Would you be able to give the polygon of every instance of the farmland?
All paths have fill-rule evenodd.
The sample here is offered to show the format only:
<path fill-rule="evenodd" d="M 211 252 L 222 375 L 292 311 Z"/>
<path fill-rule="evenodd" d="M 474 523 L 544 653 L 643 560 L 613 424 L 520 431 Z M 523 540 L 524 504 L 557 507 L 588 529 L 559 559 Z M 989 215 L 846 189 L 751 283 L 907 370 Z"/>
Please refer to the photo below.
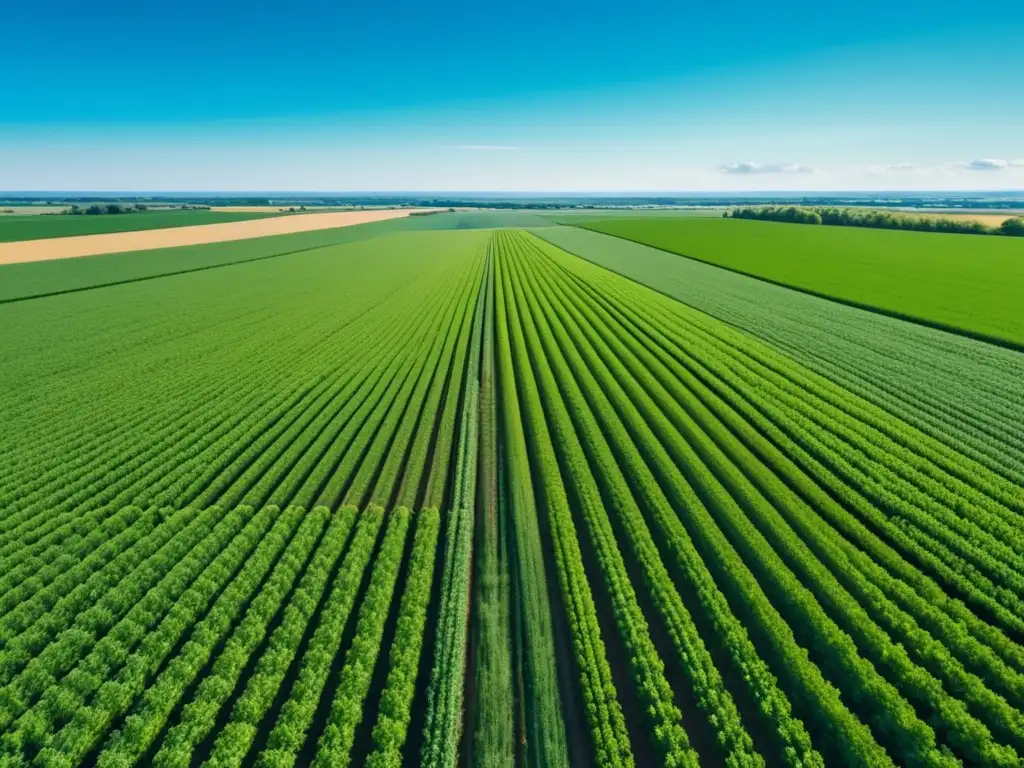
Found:
<path fill-rule="evenodd" d="M 815 228 L 698 218 L 581 216 L 571 228 L 530 212 L 437 215 L 229 243 L 0 267 L 0 709 L 0 766 L 434 766 L 1019 766 L 1024 747 L 1024 353 L 835 301 L 762 280 L 705 262 L 769 252 Z M 956 236 L 830 229 L 838 258 L 896 258 L 859 240 L 874 235 L 916 244 L 888 281 L 931 258 L 937 266 L 903 299 L 865 278 L 852 288 L 890 312 L 1015 340 L 1017 332 L 993 258 L 962 287 L 959 317 L 942 314 Z M 668 240 L 692 229 L 702 252 L 668 253 Z M 817 276 L 796 247 L 798 274 Z"/>
<path fill-rule="evenodd" d="M 376 209 L 368 211 L 353 211 L 318 213 L 301 213 L 273 216 L 257 216 L 246 214 L 224 214 L 242 216 L 241 220 L 208 223 L 194 226 L 182 226 L 31 240 L 20 240 L 6 243 L 0 242 L 0 265 L 18 264 L 93 256 L 102 256 L 155 249 L 159 250 L 220 243 L 290 234 L 339 229 L 343 227 L 408 217 L 410 210 Z M 136 214 L 120 214 L 129 217 Z"/>
<path fill-rule="evenodd" d="M 157 229 L 251 220 L 280 214 L 275 211 L 271 213 L 237 212 L 226 212 L 203 210 L 175 210 L 166 211 L 141 212 L 116 215 L 11 215 L 0 217 L 0 242 L 7 242 Z"/>
<path fill-rule="evenodd" d="M 7 265 L 3 269 L 4 280 L 0 284 L 0 302 L 9 302 L 105 286 L 205 270 L 232 264 L 263 260 L 360 240 L 388 233 L 420 228 L 421 219 L 395 218 L 343 227 L 270 236 L 220 243 L 209 243 L 171 248 L 156 248 L 63 260 L 47 260 Z"/>
<path fill-rule="evenodd" d="M 761 221 L 634 217 L 617 219 L 567 219 L 570 223 L 655 247 L 833 299 L 971 335 L 1024 347 L 1024 314 L 1019 309 L 1019 286 L 1024 283 L 1024 242 L 996 237 L 978 240 L 968 235 L 939 235 L 931 233 L 800 226 Z"/>

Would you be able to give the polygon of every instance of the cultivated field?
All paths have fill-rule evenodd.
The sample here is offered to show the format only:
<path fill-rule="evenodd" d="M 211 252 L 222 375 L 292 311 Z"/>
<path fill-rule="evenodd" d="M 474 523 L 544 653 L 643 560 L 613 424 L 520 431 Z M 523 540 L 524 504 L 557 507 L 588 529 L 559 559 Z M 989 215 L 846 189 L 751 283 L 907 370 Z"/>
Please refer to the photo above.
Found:
<path fill-rule="evenodd" d="M 59 214 L 42 216 L 36 213 L 25 215 L 11 215 L 0 217 L 0 243 L 28 240 L 34 240 L 171 228 L 242 221 L 261 218 L 260 215 L 249 213 L 231 213 L 202 210 L 179 210 L 175 211 L 152 211 L 111 215 L 67 215 Z M 275 212 L 264 215 L 281 215 Z"/>
<path fill-rule="evenodd" d="M 370 211 L 276 215 L 270 214 L 197 212 L 146 214 L 128 214 L 90 217 L 86 216 L 65 217 L 69 220 L 96 218 L 102 227 L 115 228 L 124 224 L 130 227 L 136 217 L 150 225 L 131 230 L 112 231 L 108 229 L 105 234 L 85 234 L 76 236 L 42 235 L 48 239 L 29 240 L 18 236 L 17 230 L 11 233 L 17 242 L 0 242 L 0 264 L 12 264 L 225 242 L 292 233 L 330 229 L 409 216 L 409 210 L 376 210 Z M 178 216 L 193 213 L 208 214 L 188 224 L 176 226 L 172 223 L 165 227 L 162 222 L 176 221 Z"/>
<path fill-rule="evenodd" d="M 0 267 L 16 279 L 0 315 L 0 539 L 0 765 L 77 766 L 537 766 L 1020 766 L 1024 743 L 1024 353 L 820 298 L 671 253 L 528 213 L 431 216 L 218 245 Z M 936 264 L 945 265 L 944 235 L 934 235 Z"/>
<path fill-rule="evenodd" d="M 991 227 L 999 227 L 1006 219 L 1024 216 L 1024 209 L 968 211 L 960 209 L 908 209 L 899 212 L 932 216 L 939 218 L 967 219 L 979 222 Z"/>
<path fill-rule="evenodd" d="M 773 222 L 726 219 L 623 218 L 570 220 L 579 226 L 662 249 L 831 298 L 957 331 L 1024 347 L 1024 313 L 1020 308 L 1020 286 L 1024 285 L 1024 241 L 1010 238 L 837 227 L 812 227 Z"/>
<path fill-rule="evenodd" d="M 38 215 L 49 214 L 58 214 L 69 206 L 53 205 L 32 205 L 10 204 L 0 203 L 0 219 L 5 219 L 12 216 Z"/>

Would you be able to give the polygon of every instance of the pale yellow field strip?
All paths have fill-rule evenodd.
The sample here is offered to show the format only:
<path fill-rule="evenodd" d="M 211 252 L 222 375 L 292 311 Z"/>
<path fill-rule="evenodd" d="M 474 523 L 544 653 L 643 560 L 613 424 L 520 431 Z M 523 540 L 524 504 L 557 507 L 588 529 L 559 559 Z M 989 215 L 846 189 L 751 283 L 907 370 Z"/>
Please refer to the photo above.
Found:
<path fill-rule="evenodd" d="M 983 210 L 979 211 L 949 210 L 921 209 L 914 210 L 900 209 L 890 209 L 895 212 L 910 215 L 916 215 L 934 218 L 959 219 L 966 219 L 976 221 L 987 226 L 998 227 L 1006 220 L 1024 215 L 1024 210 L 1009 209 L 1002 211 Z"/>
<path fill-rule="evenodd" d="M 29 205 L 30 206 L 7 205 L 0 204 L 0 217 L 7 215 L 18 215 L 16 216 L 30 215 L 57 214 L 69 207 L 65 205 L 57 206 Z"/>
<path fill-rule="evenodd" d="M 1006 220 L 1020 214 L 982 214 L 956 213 L 954 214 L 934 214 L 939 217 L 947 216 L 951 218 L 965 218 L 993 227 L 998 227 Z"/>
<path fill-rule="evenodd" d="M 264 206 L 258 205 L 256 206 L 214 206 L 210 209 L 215 212 L 267 213 L 290 213 L 289 209 L 294 207 L 298 210 L 297 206 L 287 205 L 274 205 Z M 301 213 L 334 212 L 356 212 L 370 210 L 382 210 L 387 207 L 371 208 L 364 207 L 357 210 L 351 206 L 337 206 L 317 206 Z"/>
<path fill-rule="evenodd" d="M 0 243 L 0 265 L 145 250 L 232 241 L 275 235 L 335 228 L 409 216 L 411 209 L 384 210 L 299 214 L 261 219 L 173 228 Z"/>

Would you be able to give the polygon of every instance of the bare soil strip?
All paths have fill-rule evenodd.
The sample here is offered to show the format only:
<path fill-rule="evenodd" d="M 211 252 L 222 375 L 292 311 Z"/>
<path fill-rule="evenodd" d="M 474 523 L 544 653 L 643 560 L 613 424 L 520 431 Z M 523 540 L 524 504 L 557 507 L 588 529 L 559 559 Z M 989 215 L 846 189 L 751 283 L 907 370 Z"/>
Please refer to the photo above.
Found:
<path fill-rule="evenodd" d="M 162 229 L 0 243 L 0 265 L 29 262 L 222 242 L 276 235 L 335 228 L 408 216 L 411 209 L 301 214 L 252 220 Z"/>

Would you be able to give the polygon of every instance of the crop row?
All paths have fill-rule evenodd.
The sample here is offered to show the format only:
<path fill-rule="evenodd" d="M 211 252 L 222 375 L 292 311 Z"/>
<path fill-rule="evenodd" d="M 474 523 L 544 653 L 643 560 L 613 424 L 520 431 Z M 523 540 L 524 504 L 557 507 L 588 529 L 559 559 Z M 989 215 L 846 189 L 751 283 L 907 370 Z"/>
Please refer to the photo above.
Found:
<path fill-rule="evenodd" d="M 428 692 L 422 764 L 428 766 L 450 766 L 455 762 L 461 733 L 471 582 L 472 551 L 478 453 L 480 369 L 485 318 L 490 319 L 493 255 L 489 254 L 482 286 L 481 300 L 477 301 L 469 343 L 469 352 L 464 375 L 463 394 L 453 491 L 450 506 L 441 584 L 441 596 L 434 654 L 435 661 Z"/>
<path fill-rule="evenodd" d="M 71 459 L 64 489 L 49 464 L 58 456 L 30 439 L 3 448 L 19 456 L 0 523 L 5 569 L 0 582 L 0 717 L 5 721 L 0 746 L 6 759 L 44 765 L 189 765 L 200 752 L 214 765 L 279 764 L 311 760 L 321 739 L 334 755 L 336 726 L 351 739 L 357 726 L 369 732 L 388 717 L 408 729 L 412 690 L 418 686 L 428 603 L 440 522 L 437 510 L 449 502 L 450 426 L 464 400 L 465 362 L 486 264 L 479 235 L 438 262 L 416 260 L 417 269 L 386 290 L 355 296 L 355 315 L 304 307 L 263 344 L 239 334 L 240 350 L 209 364 L 207 382 L 188 345 L 215 358 L 224 343 L 193 327 L 160 349 L 138 350 L 127 344 L 99 357 L 98 367 L 134 353 L 140 378 L 174 365 L 182 369 L 155 398 L 150 412 L 112 397 L 43 391 L 48 404 L 82 404 L 81 420 L 57 430 Z M 98 371 L 72 370 L 96 345 L 82 338 L 81 358 L 68 360 L 61 375 L 91 386 L 110 379 Z M 249 334 L 280 313 L 280 305 L 255 311 L 241 325 Z M 390 698 L 365 700 L 375 677 L 392 679 Z M 100 429 L 106 448 L 88 430 L 113 418 L 124 432 Z M 399 625 L 392 654 L 380 653 L 391 621 Z M 412 524 L 415 570 L 403 565 Z M 153 500 L 168 501 L 181 509 L 152 507 Z M 47 480 L 32 483 L 33 465 Z M 411 509 L 426 506 L 422 519 Z"/>
<path fill-rule="evenodd" d="M 91 437 L 91 420 L 122 427 L 111 437 L 96 438 L 98 460 L 75 469 L 81 452 L 70 442 L 51 431 L 44 441 L 28 442 L 31 454 L 24 463 L 25 481 L 16 483 L 21 501 L 9 500 L 18 512 L 0 521 L 3 526 L 18 526 L 15 548 L 27 543 L 23 535 L 43 522 L 52 530 L 60 513 L 74 509 L 79 516 L 89 507 L 108 501 L 116 506 L 137 500 L 143 506 L 162 499 L 176 505 L 195 502 L 205 507 L 216 491 L 199 500 L 197 495 L 212 484 L 219 486 L 239 472 L 224 465 L 246 468 L 256 454 L 250 450 L 238 453 L 259 438 L 261 448 L 276 437 L 265 432 L 290 424 L 287 412 L 301 413 L 323 392 L 338 394 L 338 377 L 359 370 L 358 361 L 387 348 L 409 331 L 401 325 L 424 320 L 432 314 L 416 311 L 429 308 L 430 281 L 451 285 L 452 268 L 466 265 L 457 261 L 446 270 L 440 269 L 414 291 L 369 295 L 377 304 L 369 314 L 350 315 L 340 324 L 313 322 L 304 310 L 301 323 L 291 318 L 266 340 L 244 342 L 236 353 L 229 339 L 221 339 L 218 351 L 223 360 L 190 348 L 195 342 L 191 336 L 167 341 L 175 350 L 158 355 L 160 367 L 172 365 L 178 373 L 158 389 L 167 398 L 149 399 L 138 422 L 126 410 L 123 391 L 117 399 L 105 391 L 91 403 L 71 411 L 82 416 L 70 421 Z M 25 488 L 41 476 L 49 476 L 49 485 L 42 487 L 34 497 L 24 497 Z M 232 402 L 226 418 L 210 418 L 224 402 Z M 211 380 L 196 379 L 214 359 L 224 364 L 210 367 Z M 280 306 L 266 309 L 268 324 L 280 310 Z M 157 357 L 152 350 L 133 352 L 138 358 Z M 285 396 L 282 400 L 267 396 L 268 388 Z M 174 470 L 167 473 L 167 465 L 173 457 Z M 360 312 L 368 299 L 355 303 Z M 147 435 L 140 451 L 139 434 Z M 143 383 L 148 371 L 137 371 Z M 182 407 L 194 401 L 198 408 Z"/>
<path fill-rule="evenodd" d="M 7 316 L 39 351 L 25 350 L 0 407 L 17 431 L 0 450 L 0 764 L 191 767 L 328 765 L 623 766 L 1019 765 L 1024 752 L 1024 500 L 1014 476 L 1015 449 L 1012 367 L 965 366 L 981 393 L 958 408 L 948 385 L 919 408 L 900 409 L 917 391 L 902 373 L 884 384 L 900 396 L 877 397 L 835 372 L 853 361 L 809 363 L 788 324 L 768 342 L 520 231 L 408 238 L 376 262 L 335 250 L 222 270 L 207 283 L 187 276 L 54 301 L 65 313 L 28 301 Z M 898 349 L 879 339 L 858 377 Z M 737 294 L 710 279 L 706 290 L 738 303 Z M 38 376 L 39 396 L 29 397 L 27 375 Z M 921 348 L 912 346 L 906 364 L 919 365 Z"/>
<path fill-rule="evenodd" d="M 782 429 L 801 412 L 793 401 L 772 396 L 770 387 L 742 377 L 764 349 L 672 303 L 650 296 L 622 280 L 549 249 L 522 244 L 527 269 L 537 272 L 536 291 L 549 294 L 553 312 L 576 322 L 571 343 L 582 352 L 590 350 L 588 363 L 606 393 L 622 393 L 610 402 L 624 420 L 659 486 L 685 511 L 685 525 L 723 588 L 749 571 L 760 587 L 732 592 L 740 608 L 755 602 L 759 592 L 772 601 L 798 642 L 812 649 L 813 666 L 826 672 L 852 704 L 851 737 L 859 732 L 858 719 L 869 725 L 873 737 L 897 758 L 941 762 L 945 747 L 968 760 L 1013 765 L 1021 733 L 1019 712 L 1002 697 L 1016 688 L 1017 674 L 1004 663 L 1017 655 L 1014 644 L 976 615 L 969 623 L 972 633 L 953 632 L 953 622 L 929 611 L 900 578 L 884 579 L 881 570 L 822 523 L 806 500 L 825 505 L 810 476 L 782 474 L 785 457 L 772 453 L 758 428 L 739 417 L 742 400 Z M 927 465 L 918 453 L 916 465 L 936 482 L 929 485 L 918 477 L 917 502 L 932 522 L 921 521 L 922 532 L 935 531 L 935 517 L 942 519 L 943 487 L 971 494 L 955 477 L 942 477 L 941 465 Z M 795 658 L 768 654 L 786 635 L 776 631 L 753 638 L 786 688 L 794 686 Z M 889 459 L 847 432 L 844 439 L 860 451 L 858 461 L 875 471 Z M 1000 545 L 975 535 L 972 550 L 998 568 Z M 823 709 L 804 712 L 813 734 L 823 727 L 834 729 L 839 712 L 822 720 Z M 968 579 L 981 593 L 1007 602 L 1011 598 L 975 579 Z M 917 561 L 910 560 L 895 572 L 910 577 Z M 972 675 L 987 669 L 992 690 Z M 837 486 L 857 493 L 866 490 L 848 481 Z M 749 631 L 765 619 L 746 614 Z M 993 514 L 1006 515 L 995 500 L 986 504 Z M 897 456 L 900 445 L 874 444 Z M 818 454 L 819 466 L 828 467 L 829 456 Z M 929 585 L 928 577 L 917 572 L 916 583 Z M 725 389 L 730 376 L 743 383 Z M 871 748 L 861 735 L 861 755 Z M 914 615 L 928 621 L 927 629 L 916 623 Z M 910 494 L 908 484 L 892 487 Z M 642 297 L 647 312 L 636 312 Z M 692 373 L 702 365 L 703 379 Z M 846 407 L 856 415 L 854 399 Z M 833 503 L 832 518 L 841 513 Z M 927 725 L 917 714 L 927 712 Z"/>
<path fill-rule="evenodd" d="M 95 508 L 96 499 L 86 502 L 86 507 L 65 505 L 58 514 L 51 507 L 42 533 L 38 527 L 12 540 L 10 544 L 11 550 L 17 556 L 10 566 L 19 566 L 23 575 L 38 562 L 54 559 L 55 552 L 61 559 L 61 564 L 66 568 L 72 565 L 71 559 L 75 553 L 88 551 L 86 547 L 77 545 L 84 537 L 84 531 L 90 531 L 90 516 L 102 523 L 104 507 L 87 511 L 89 503 Z M 238 445 L 250 444 L 259 438 L 263 447 L 270 445 L 265 440 L 273 425 L 281 423 L 280 417 L 266 422 L 257 417 L 248 419 L 251 426 L 247 432 L 232 434 Z M 213 469 L 214 475 L 219 471 L 214 455 L 222 462 L 226 456 L 243 465 L 248 461 L 267 466 L 269 475 L 270 456 L 261 456 L 259 463 L 245 454 L 237 457 L 216 442 L 209 447 L 215 452 L 197 456 Z M 37 572 L 33 580 L 19 582 L 19 599 L 23 600 L 30 595 L 32 589 L 45 584 L 45 579 L 59 572 L 52 568 Z M 190 462 L 184 461 L 169 473 L 157 465 L 148 470 L 154 477 L 163 475 L 162 483 L 178 472 L 186 472 Z M 94 521 L 87 541 L 94 546 L 98 543 L 97 532 L 107 530 L 106 526 L 95 527 Z M 363 346 L 365 354 L 372 354 L 374 345 L 387 340 L 382 338 L 375 341 L 371 333 Z M 308 455 L 297 458 L 290 454 L 282 459 L 282 464 L 293 458 L 300 464 Z M 206 496 L 204 502 L 218 495 L 215 490 Z M 209 488 L 216 489 L 219 485 L 215 484 Z"/>
<path fill-rule="evenodd" d="M 948 451 L 969 457 L 1019 485 L 1024 482 L 1024 395 L 1019 384 L 1024 371 L 1024 358 L 1019 353 L 811 296 L 649 247 L 580 229 L 560 227 L 537 230 L 538 235 L 561 247 L 706 312 L 773 345 L 801 363 L 937 439 Z"/>
<path fill-rule="evenodd" d="M 601 434 L 572 373 L 553 347 L 552 331 L 539 311 L 536 294 L 526 291 L 518 274 L 522 308 L 529 309 L 532 317 L 526 322 L 530 345 L 536 356 L 534 365 L 547 389 L 545 398 L 553 428 L 564 455 L 565 479 L 572 482 L 609 589 L 625 646 L 632 654 L 633 677 L 642 683 L 639 693 L 652 717 L 651 728 L 657 742 L 660 738 L 666 760 L 685 761 L 685 751 L 673 756 L 673 738 L 685 748 L 688 743 L 679 723 L 680 714 L 673 704 L 672 690 L 662 672 L 664 665 L 647 630 L 647 624 L 632 587 L 623 554 L 619 551 L 609 516 L 605 513 L 602 492 L 617 515 L 655 605 L 693 684 L 695 698 L 715 728 L 731 765 L 763 765 L 763 759 L 756 753 L 733 702 L 656 549 L 652 535 L 631 496 L 608 443 Z M 561 383 L 565 401 L 559 392 L 556 381 Z M 583 368 L 580 376 L 589 375 Z"/>
<path fill-rule="evenodd" d="M 512 668 L 512 638 L 507 507 L 502 504 L 504 474 L 499 446 L 498 389 L 495 349 L 494 289 L 487 291 L 481 357 L 479 411 L 478 484 L 474 547 L 475 555 L 472 604 L 473 633 L 470 640 L 476 655 L 471 673 L 474 698 L 467 707 L 464 725 L 467 733 L 465 744 L 467 762 L 472 765 L 511 766 L 515 758 L 515 707 Z"/>

